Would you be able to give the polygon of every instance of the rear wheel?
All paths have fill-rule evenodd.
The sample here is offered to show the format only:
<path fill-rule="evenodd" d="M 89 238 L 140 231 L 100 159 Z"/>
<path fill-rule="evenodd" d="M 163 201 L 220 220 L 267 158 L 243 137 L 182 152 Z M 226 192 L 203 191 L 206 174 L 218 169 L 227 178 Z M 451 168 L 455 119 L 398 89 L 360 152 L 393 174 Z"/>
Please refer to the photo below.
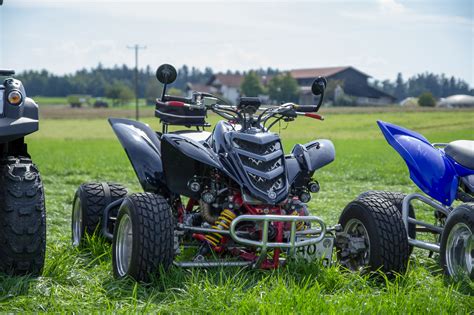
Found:
<path fill-rule="evenodd" d="M 457 207 L 449 214 L 441 237 L 440 256 L 440 262 L 446 274 L 458 280 L 467 278 L 474 279 L 474 238 L 473 234 L 474 230 L 474 203 L 465 203 Z"/>
<path fill-rule="evenodd" d="M 165 271 L 171 266 L 174 258 L 174 229 L 172 212 L 167 202 L 162 196 L 149 193 L 141 193 L 128 196 L 124 201 L 120 207 L 115 227 L 112 247 L 113 249 L 113 266 L 114 274 L 117 278 L 121 278 L 129 276 L 138 281 L 149 282 L 152 274 L 158 274 L 160 266 Z"/>
<path fill-rule="evenodd" d="M 86 235 L 92 235 L 95 233 L 102 234 L 102 223 L 104 210 L 110 203 L 126 196 L 127 190 L 122 185 L 113 183 L 87 183 L 81 185 L 77 190 L 73 202 L 71 230 L 72 228 L 72 241 L 74 246 L 80 246 L 84 241 Z"/>
<path fill-rule="evenodd" d="M 23 275 L 27 274 L 40 275 L 44 266 L 46 243 L 46 217 L 44 191 L 39 171 L 29 158 L 17 157 L 9 157 L 0 161 L 0 272 L 16 275 Z"/>
<path fill-rule="evenodd" d="M 385 199 L 391 202 L 397 208 L 401 215 L 403 211 L 403 200 L 406 196 L 406 194 L 399 192 L 381 191 L 371 190 L 363 193 L 358 196 L 358 200 L 359 199 L 369 196 L 373 196 Z M 408 228 L 408 234 L 411 239 L 416 239 L 416 225 L 412 223 L 409 223 Z M 412 205 L 410 203 L 409 208 L 409 217 L 416 219 L 414 210 Z M 409 245 L 409 254 L 411 254 L 413 250 L 413 246 Z"/>
<path fill-rule="evenodd" d="M 367 269 L 371 271 L 381 270 L 385 273 L 400 273 L 405 271 L 409 255 L 409 250 L 407 237 L 404 225 L 399 211 L 392 203 L 385 199 L 374 196 L 366 196 L 366 197 L 355 200 L 347 205 L 340 217 L 339 221 L 347 238 L 345 246 L 338 245 L 339 249 L 338 256 L 341 264 L 351 270 L 357 271 Z"/>

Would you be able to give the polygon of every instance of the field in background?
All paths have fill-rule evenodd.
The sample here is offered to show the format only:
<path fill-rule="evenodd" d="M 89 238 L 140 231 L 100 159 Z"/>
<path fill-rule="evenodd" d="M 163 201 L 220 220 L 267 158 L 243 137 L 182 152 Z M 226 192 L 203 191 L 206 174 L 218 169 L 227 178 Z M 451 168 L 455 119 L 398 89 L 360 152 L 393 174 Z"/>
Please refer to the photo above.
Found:
<path fill-rule="evenodd" d="M 30 97 L 35 100 L 35 102 L 41 106 L 65 106 L 69 107 L 68 97 L 56 97 L 36 96 Z M 100 99 L 107 102 L 110 108 L 111 106 L 112 108 L 113 100 L 105 97 L 93 97 L 90 99 L 91 107 L 96 99 Z M 126 108 L 130 108 L 135 106 L 135 99 L 132 99 L 125 104 L 120 107 Z M 139 106 L 145 106 L 145 99 L 141 98 L 140 97 L 139 102 Z"/>
<path fill-rule="evenodd" d="M 173 268 L 167 276 L 147 286 L 128 281 L 116 281 L 112 275 L 110 246 L 99 240 L 93 240 L 88 248 L 77 250 L 70 245 L 70 216 L 72 199 L 76 188 L 83 182 L 105 180 L 121 182 L 134 191 L 139 191 L 140 187 L 125 154 L 105 119 L 94 119 L 90 116 L 86 119 L 42 119 L 41 131 L 28 138 L 29 148 L 42 173 L 46 190 L 48 221 L 48 236 L 47 259 L 44 276 L 39 279 L 0 277 L 0 312 L 41 311 L 83 313 L 100 310 L 161 312 L 236 313 L 262 312 L 267 313 L 337 313 L 341 312 L 414 313 L 468 313 L 474 309 L 473 294 L 474 287 L 461 288 L 445 280 L 434 260 L 429 259 L 425 251 L 415 250 L 408 273 L 391 281 L 371 279 L 340 270 L 337 266 L 322 268 L 316 263 L 299 263 L 274 271 L 261 271 L 231 268 L 219 270 L 184 270 Z M 295 143 L 302 143 L 318 138 L 332 139 L 336 146 L 336 161 L 314 175 L 321 184 L 321 191 L 313 196 L 310 206 L 312 214 L 321 216 L 330 224 L 336 223 L 339 215 L 344 206 L 361 192 L 371 189 L 382 189 L 407 192 L 415 191 L 403 161 L 384 140 L 375 123 L 377 119 L 393 122 L 418 131 L 434 142 L 443 142 L 458 139 L 474 139 L 474 111 L 380 112 L 367 114 L 353 113 L 338 113 L 324 109 L 326 120 L 322 122 L 302 117 L 288 125 L 275 126 L 274 131 L 280 131 L 287 153 Z M 154 129 L 161 129 L 156 118 L 145 118 Z M 431 213 L 420 213 L 420 217 L 431 218 Z M 49 118 L 45 106 L 41 114 Z M 211 115 L 211 123 L 218 119 Z"/>
<path fill-rule="evenodd" d="M 105 108 L 95 108 L 89 107 L 75 108 L 65 105 L 45 105 L 40 103 L 40 114 L 41 118 L 52 119 L 76 119 L 93 118 L 91 119 L 114 117 L 135 117 L 135 105 L 131 105 Z M 397 105 L 395 106 L 363 107 L 323 107 L 320 111 L 323 115 L 344 114 L 367 114 L 390 113 L 398 113 L 402 114 L 406 113 L 427 112 L 439 113 L 446 112 L 448 113 L 453 112 L 469 112 L 473 109 L 461 108 L 456 109 L 442 108 L 418 107 L 402 107 Z M 139 105 L 140 117 L 145 118 L 154 117 L 154 106 L 147 106 Z M 213 114 L 210 114 L 212 120 Z"/>

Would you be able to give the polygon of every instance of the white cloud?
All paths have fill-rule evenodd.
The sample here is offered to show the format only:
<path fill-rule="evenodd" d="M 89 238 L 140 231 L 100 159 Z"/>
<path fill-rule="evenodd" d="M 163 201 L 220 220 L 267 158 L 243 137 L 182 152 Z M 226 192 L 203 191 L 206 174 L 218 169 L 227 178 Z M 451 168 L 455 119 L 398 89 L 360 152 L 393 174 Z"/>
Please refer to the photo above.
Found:
<path fill-rule="evenodd" d="M 378 4 L 381 11 L 385 13 L 397 13 L 395 14 L 403 13 L 406 11 L 406 7 L 402 4 L 398 2 L 395 0 L 377 0 Z"/>

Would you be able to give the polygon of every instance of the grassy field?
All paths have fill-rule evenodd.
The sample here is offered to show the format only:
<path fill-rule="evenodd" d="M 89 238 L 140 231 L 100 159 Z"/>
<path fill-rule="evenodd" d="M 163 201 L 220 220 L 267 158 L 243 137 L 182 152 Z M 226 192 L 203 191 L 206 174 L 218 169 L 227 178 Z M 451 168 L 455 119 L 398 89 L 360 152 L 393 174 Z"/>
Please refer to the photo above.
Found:
<path fill-rule="evenodd" d="M 35 100 L 35 102 L 41 106 L 56 106 L 65 105 L 69 107 L 68 97 L 58 97 L 38 96 L 31 96 L 31 98 Z M 92 97 L 89 102 L 93 104 L 97 98 L 107 102 L 111 107 L 113 103 L 113 100 L 109 98 L 103 97 Z M 125 104 L 120 107 L 124 108 L 131 108 L 135 106 L 135 98 L 129 101 Z M 143 98 L 139 98 L 139 106 L 145 106 L 147 101 Z"/>
<path fill-rule="evenodd" d="M 41 123 L 41 131 L 29 137 L 29 147 L 35 161 L 41 169 L 46 190 L 48 221 L 47 259 L 43 277 L 36 279 L 0 276 L 0 312 L 71 312 L 88 313 L 92 311 L 188 313 L 361 313 L 451 313 L 468 314 L 474 309 L 474 286 L 451 283 L 441 275 L 435 259 L 429 259 L 425 251 L 415 250 L 407 273 L 392 280 L 370 278 L 347 272 L 337 266 L 322 268 L 317 264 L 292 264 L 276 271 L 263 271 L 233 268 L 216 270 L 182 270 L 175 267 L 164 277 L 150 285 L 137 284 L 132 281 L 116 281 L 112 275 L 110 246 L 99 240 L 92 240 L 89 247 L 81 250 L 73 249 L 70 243 L 70 216 L 72 199 L 77 186 L 86 181 L 109 180 L 123 183 L 133 191 L 139 191 L 139 185 L 123 150 L 113 134 L 105 119 L 44 119 Z M 375 123 L 379 119 L 403 125 L 424 134 L 432 142 L 442 142 L 457 139 L 474 139 L 474 111 L 449 112 L 350 114 L 327 114 L 324 122 L 301 118 L 288 126 L 282 125 L 280 130 L 287 152 L 296 143 L 302 143 L 317 138 L 329 138 L 336 144 L 336 161 L 315 174 L 321 185 L 321 191 L 314 195 L 310 204 L 311 212 L 324 218 L 329 223 L 336 223 L 339 215 L 344 206 L 361 192 L 371 189 L 380 189 L 409 192 L 418 190 L 409 179 L 407 170 L 402 160 L 384 140 Z M 158 120 L 147 117 L 146 122 L 159 130 Z M 431 220 L 431 213 L 420 213 L 420 217 Z"/>

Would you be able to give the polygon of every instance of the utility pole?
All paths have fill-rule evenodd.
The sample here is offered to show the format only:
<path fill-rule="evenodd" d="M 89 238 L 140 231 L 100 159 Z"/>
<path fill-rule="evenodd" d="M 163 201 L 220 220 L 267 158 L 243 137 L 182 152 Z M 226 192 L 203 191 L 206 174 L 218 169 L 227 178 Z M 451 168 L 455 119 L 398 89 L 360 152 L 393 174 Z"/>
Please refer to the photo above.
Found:
<path fill-rule="evenodd" d="M 139 106 L 138 101 L 139 103 L 138 88 L 138 51 L 141 49 L 146 49 L 146 46 L 140 46 L 137 44 L 133 45 L 135 46 L 127 46 L 128 49 L 134 49 L 135 51 L 135 84 L 136 104 L 136 119 L 138 122 L 139 118 Z"/>

